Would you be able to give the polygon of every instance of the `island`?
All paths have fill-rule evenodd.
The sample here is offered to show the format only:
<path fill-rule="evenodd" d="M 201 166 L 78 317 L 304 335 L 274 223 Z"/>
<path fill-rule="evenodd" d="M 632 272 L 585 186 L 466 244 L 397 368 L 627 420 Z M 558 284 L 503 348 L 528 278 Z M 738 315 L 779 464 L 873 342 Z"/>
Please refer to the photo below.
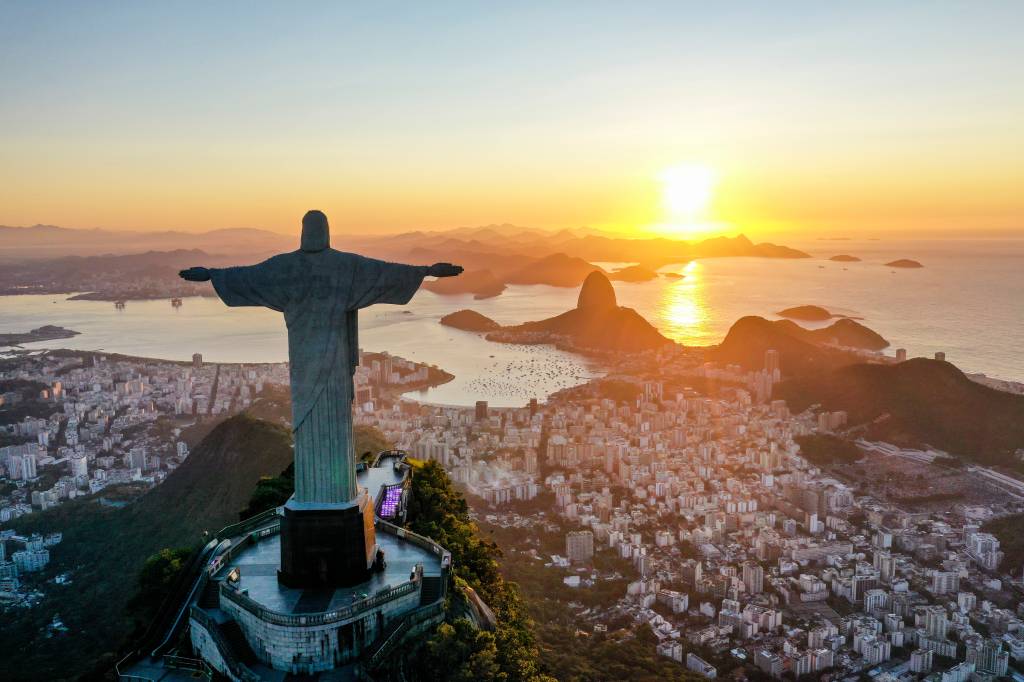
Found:
<path fill-rule="evenodd" d="M 828 260 L 836 262 L 859 262 L 862 260 L 858 257 L 847 254 L 840 254 L 833 256 Z"/>
<path fill-rule="evenodd" d="M 496 330 L 502 328 L 499 324 L 493 320 L 475 311 L 467 309 L 463 309 L 444 316 L 440 319 L 440 324 L 464 331 L 479 332 L 487 332 Z"/>
<path fill-rule="evenodd" d="M 916 268 L 924 268 L 923 264 L 915 260 L 909 259 L 898 259 L 884 264 L 889 267 L 913 269 Z"/>
<path fill-rule="evenodd" d="M 822 307 L 814 305 L 803 305 L 787 308 L 777 312 L 780 317 L 806 321 L 823 321 L 828 320 L 834 317 L 842 317 L 833 313 Z"/>
<path fill-rule="evenodd" d="M 80 334 L 80 332 L 53 325 L 46 325 L 38 328 L 33 329 L 26 333 L 10 333 L 0 334 L 0 346 L 16 346 L 27 343 L 59 339 L 70 338 Z"/>
<path fill-rule="evenodd" d="M 618 269 L 608 275 L 609 279 L 614 281 L 633 282 L 640 282 L 649 281 L 657 278 L 658 274 L 656 271 L 641 265 L 634 265 Z"/>

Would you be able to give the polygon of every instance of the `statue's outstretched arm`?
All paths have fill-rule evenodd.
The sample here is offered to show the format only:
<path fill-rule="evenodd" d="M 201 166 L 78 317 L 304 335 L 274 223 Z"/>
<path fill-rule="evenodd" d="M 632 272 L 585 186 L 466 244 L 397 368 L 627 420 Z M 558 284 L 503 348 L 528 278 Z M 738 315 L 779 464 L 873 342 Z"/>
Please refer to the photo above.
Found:
<path fill-rule="evenodd" d="M 428 271 L 428 275 L 436 277 L 450 277 L 457 276 L 463 272 L 463 267 L 449 263 L 443 262 L 430 265 Z"/>
<path fill-rule="evenodd" d="M 193 267 L 179 272 L 179 277 L 187 281 L 200 282 L 209 281 L 211 277 L 209 270 L 204 267 Z"/>

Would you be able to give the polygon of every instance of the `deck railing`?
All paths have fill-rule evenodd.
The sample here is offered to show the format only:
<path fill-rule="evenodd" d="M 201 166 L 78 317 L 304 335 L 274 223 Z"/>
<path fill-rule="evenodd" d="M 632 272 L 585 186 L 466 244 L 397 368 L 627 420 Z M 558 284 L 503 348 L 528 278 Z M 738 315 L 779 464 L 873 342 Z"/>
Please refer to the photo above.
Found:
<path fill-rule="evenodd" d="M 381 591 L 372 596 L 347 606 L 320 613 L 300 614 L 289 614 L 277 612 L 263 606 L 242 592 L 226 583 L 220 584 L 220 595 L 264 621 L 284 627 L 306 627 L 326 625 L 351 619 L 366 611 L 401 597 L 418 592 L 421 586 L 420 572 L 417 570 L 417 577 L 413 580 Z"/>

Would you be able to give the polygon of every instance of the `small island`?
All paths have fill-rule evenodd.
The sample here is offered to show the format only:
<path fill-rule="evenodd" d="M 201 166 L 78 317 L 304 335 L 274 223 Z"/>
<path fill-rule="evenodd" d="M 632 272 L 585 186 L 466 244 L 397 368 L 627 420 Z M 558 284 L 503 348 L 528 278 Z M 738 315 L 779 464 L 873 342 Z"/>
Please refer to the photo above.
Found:
<path fill-rule="evenodd" d="M 842 316 L 834 314 L 822 307 L 813 305 L 804 305 L 787 308 L 776 313 L 776 314 L 784 318 L 808 321 L 823 321 Z"/>
<path fill-rule="evenodd" d="M 614 272 L 608 274 L 608 279 L 613 281 L 634 282 L 641 282 L 648 281 L 658 278 L 658 272 L 641 265 L 634 265 L 615 270 Z"/>
<path fill-rule="evenodd" d="M 915 260 L 909 259 L 899 259 L 884 264 L 889 267 L 913 269 L 916 268 L 924 268 L 923 264 Z"/>
<path fill-rule="evenodd" d="M 467 309 L 463 309 L 444 316 L 440 319 L 440 324 L 465 331 L 478 332 L 487 332 L 496 330 L 502 328 L 499 324 L 493 320 L 475 311 Z"/>
<path fill-rule="evenodd" d="M 862 260 L 860 258 L 847 254 L 841 254 L 833 256 L 828 260 L 836 262 L 859 262 Z"/>
<path fill-rule="evenodd" d="M 81 334 L 79 332 L 54 325 L 46 325 L 23 333 L 12 333 L 0 334 L 0 346 L 17 346 L 26 343 L 68 338 Z"/>

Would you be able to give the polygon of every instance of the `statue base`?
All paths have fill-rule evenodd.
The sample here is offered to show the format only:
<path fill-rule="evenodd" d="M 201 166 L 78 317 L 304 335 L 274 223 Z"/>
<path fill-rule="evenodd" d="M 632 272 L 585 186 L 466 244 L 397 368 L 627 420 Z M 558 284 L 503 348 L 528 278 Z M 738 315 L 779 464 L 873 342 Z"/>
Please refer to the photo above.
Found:
<path fill-rule="evenodd" d="M 360 490 L 356 498 L 348 504 L 300 503 L 291 498 L 284 506 L 280 536 L 280 567 L 277 580 L 287 587 L 312 589 L 346 587 L 358 584 L 369 579 L 376 552 L 373 503 L 365 490 Z"/>

